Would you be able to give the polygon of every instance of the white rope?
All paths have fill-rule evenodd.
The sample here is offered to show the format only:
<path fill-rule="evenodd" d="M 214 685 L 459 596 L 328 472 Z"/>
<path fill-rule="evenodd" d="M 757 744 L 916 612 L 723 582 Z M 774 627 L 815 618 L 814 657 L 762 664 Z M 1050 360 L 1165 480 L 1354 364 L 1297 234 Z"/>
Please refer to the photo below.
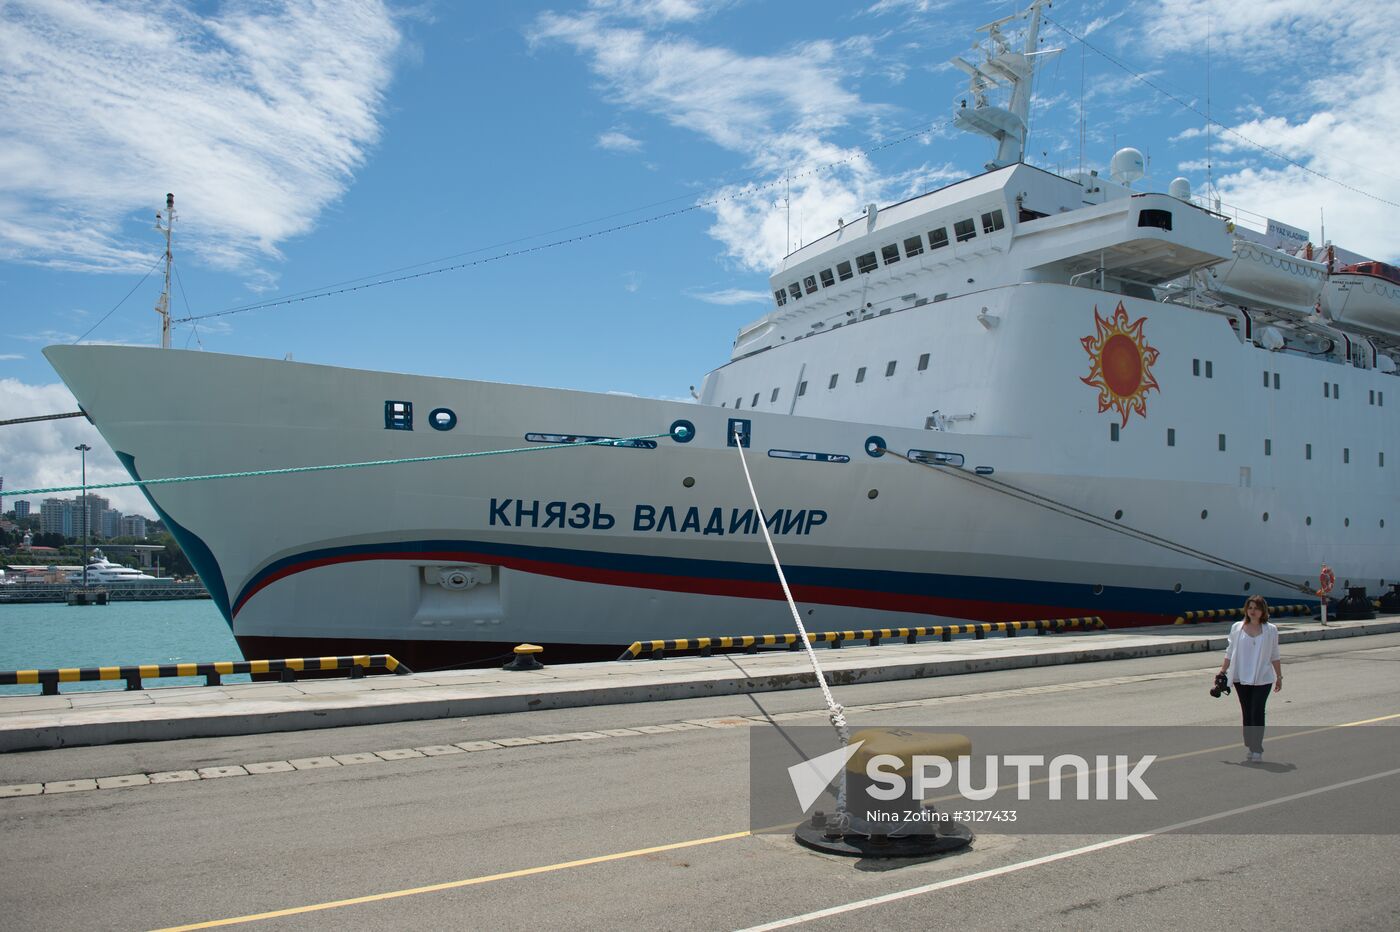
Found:
<path fill-rule="evenodd" d="M 828 708 L 830 720 L 838 735 L 843 749 L 849 744 L 849 729 L 842 706 L 836 702 L 830 690 L 792 595 L 767 526 L 766 516 L 759 502 L 744 453 L 743 437 L 736 430 L 734 438 L 753 503 L 758 514 L 760 526 L 772 560 L 799 634 L 800 641 L 805 649 Z M 846 784 L 843 767 L 837 802 L 837 818 L 844 818 L 846 807 Z"/>

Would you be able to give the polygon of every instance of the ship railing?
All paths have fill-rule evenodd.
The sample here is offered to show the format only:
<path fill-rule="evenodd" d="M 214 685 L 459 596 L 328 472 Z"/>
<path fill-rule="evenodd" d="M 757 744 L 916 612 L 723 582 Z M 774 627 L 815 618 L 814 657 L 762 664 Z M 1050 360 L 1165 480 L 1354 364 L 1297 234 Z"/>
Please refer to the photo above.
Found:
<path fill-rule="evenodd" d="M 127 690 L 142 690 L 146 679 L 203 676 L 207 687 L 221 685 L 223 676 L 245 674 L 262 676 L 276 675 L 281 682 L 295 682 L 299 674 L 316 672 L 329 673 L 340 672 L 354 680 L 373 673 L 405 675 L 414 672 L 390 654 L 377 654 L 310 658 L 290 658 L 267 660 L 224 661 L 201 663 L 149 664 L 34 670 L 0 671 L 0 685 L 40 685 L 43 695 L 58 695 L 61 683 L 112 681 L 125 680 Z"/>
<path fill-rule="evenodd" d="M 839 649 L 849 642 L 863 642 L 868 646 L 879 646 L 886 641 L 916 644 L 921 639 L 937 638 L 946 643 L 959 635 L 970 635 L 980 641 L 993 632 L 1014 638 L 1019 633 L 1033 631 L 1040 635 L 1078 630 L 1103 630 L 1106 626 L 1101 617 L 1094 616 L 1076 618 L 955 624 L 919 627 L 809 632 L 806 639 L 813 644 L 824 643 L 831 649 Z M 664 659 L 668 653 L 695 651 L 701 656 L 710 656 L 716 650 L 755 653 L 762 649 L 803 649 L 798 635 L 790 633 L 741 636 L 704 637 L 663 640 L 635 641 L 618 659 L 622 661 L 635 659 L 644 655 L 650 659 Z"/>

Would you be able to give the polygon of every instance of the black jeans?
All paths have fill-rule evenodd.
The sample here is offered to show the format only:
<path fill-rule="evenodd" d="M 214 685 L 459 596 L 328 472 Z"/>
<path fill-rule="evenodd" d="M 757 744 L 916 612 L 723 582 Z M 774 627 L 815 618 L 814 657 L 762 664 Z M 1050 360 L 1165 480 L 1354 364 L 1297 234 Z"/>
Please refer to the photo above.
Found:
<path fill-rule="evenodd" d="M 1266 703 L 1274 684 L 1252 685 L 1236 683 L 1234 685 L 1242 711 L 1244 743 L 1250 751 L 1262 753 L 1263 747 L 1262 741 L 1264 732 Z"/>

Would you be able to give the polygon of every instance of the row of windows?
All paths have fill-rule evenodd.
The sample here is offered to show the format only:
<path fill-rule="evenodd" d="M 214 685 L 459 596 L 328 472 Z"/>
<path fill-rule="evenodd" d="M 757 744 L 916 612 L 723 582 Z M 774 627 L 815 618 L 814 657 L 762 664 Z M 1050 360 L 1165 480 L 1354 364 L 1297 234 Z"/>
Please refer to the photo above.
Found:
<path fill-rule="evenodd" d="M 917 364 L 917 371 L 925 371 L 929 368 L 930 357 L 929 353 L 920 354 Z M 858 367 L 854 377 L 854 383 L 859 384 L 864 382 L 867 374 L 867 367 Z M 886 365 L 884 375 L 888 378 L 893 376 L 897 369 L 897 360 L 889 360 Z M 803 397 L 807 392 L 808 382 L 804 380 L 798 384 L 796 393 L 798 397 Z M 833 373 L 829 378 L 828 389 L 835 389 L 838 385 L 839 373 Z M 769 403 L 776 403 L 780 394 L 780 389 L 776 387 L 771 392 Z M 755 392 L 749 402 L 751 409 L 759 404 L 760 392 Z M 744 400 L 742 395 L 735 400 L 735 409 L 740 409 Z M 727 401 L 722 403 L 720 407 L 727 407 Z"/>
<path fill-rule="evenodd" d="M 878 260 L 875 250 L 856 257 L 855 273 L 849 260 L 836 263 L 834 275 L 830 267 L 774 292 L 777 306 L 783 306 L 790 300 L 796 301 L 817 291 L 819 281 L 821 288 L 833 287 L 838 281 L 847 281 L 857 273 L 866 274 L 878 269 L 881 259 L 886 268 L 906 258 L 912 258 L 925 252 L 923 235 L 916 234 L 903 240 L 903 257 L 898 242 L 880 247 Z M 990 234 L 1005 229 L 1004 213 L 999 209 L 980 214 L 982 232 Z M 957 242 L 965 242 L 977 237 L 977 224 L 972 218 L 954 222 L 954 235 Z M 947 227 L 940 227 L 928 232 L 927 249 L 933 251 L 950 245 Z"/>
<path fill-rule="evenodd" d="M 1120 425 L 1116 423 L 1110 423 L 1110 442 L 1118 442 L 1121 436 Z M 1176 431 L 1173 427 L 1166 430 L 1166 446 L 1171 447 L 1176 446 Z M 1218 451 L 1227 451 L 1227 435 L 1221 432 L 1218 436 Z M 1272 456 L 1272 442 L 1271 438 L 1264 438 L 1264 456 Z M 1342 459 L 1344 464 L 1350 464 L 1350 449 L 1345 446 L 1342 450 Z M 1313 449 L 1311 443 L 1305 443 L 1305 460 L 1312 460 Z M 1378 466 L 1384 468 L 1384 451 L 1378 451 Z"/>

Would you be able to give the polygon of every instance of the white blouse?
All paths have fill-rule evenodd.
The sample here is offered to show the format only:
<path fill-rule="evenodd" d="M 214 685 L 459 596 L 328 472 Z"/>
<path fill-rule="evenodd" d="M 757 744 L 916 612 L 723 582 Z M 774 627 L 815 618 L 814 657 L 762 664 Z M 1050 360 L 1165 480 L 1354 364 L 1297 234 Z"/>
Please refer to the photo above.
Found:
<path fill-rule="evenodd" d="M 1234 623 L 1229 633 L 1226 656 L 1230 661 L 1229 675 L 1232 682 L 1250 685 L 1271 685 L 1276 678 L 1272 663 L 1280 659 L 1278 628 L 1273 623 L 1265 622 L 1260 633 L 1253 637 L 1243 631 L 1244 621 Z"/>

